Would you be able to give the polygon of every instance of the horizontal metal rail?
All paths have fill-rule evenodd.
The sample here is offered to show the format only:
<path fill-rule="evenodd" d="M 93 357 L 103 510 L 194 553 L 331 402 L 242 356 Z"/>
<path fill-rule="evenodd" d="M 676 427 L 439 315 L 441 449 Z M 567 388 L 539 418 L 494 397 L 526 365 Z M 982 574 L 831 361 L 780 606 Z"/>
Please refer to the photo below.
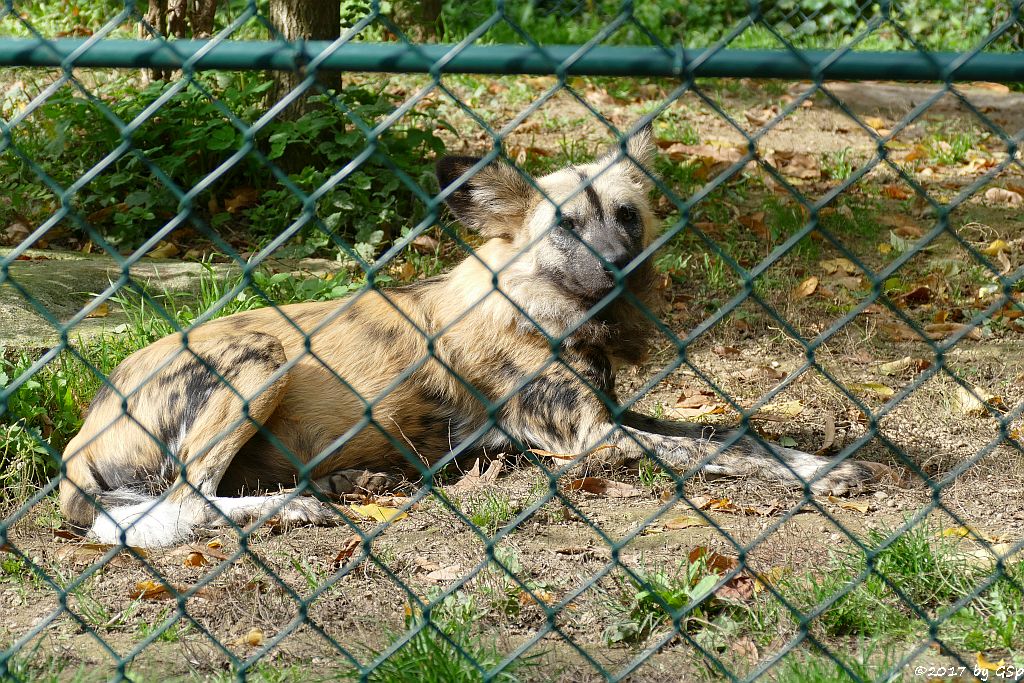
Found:
<path fill-rule="evenodd" d="M 785 50 L 758 50 L 596 46 L 588 49 L 577 46 L 546 46 L 497 45 L 458 47 L 451 45 L 411 45 L 403 43 L 348 43 L 333 47 L 329 41 L 310 41 L 290 45 L 277 41 L 197 41 L 99 40 L 87 46 L 88 40 L 0 39 L 0 66 L 22 66 L 138 68 L 178 68 L 188 63 L 193 70 L 253 70 L 292 69 L 315 61 L 322 71 L 587 75 L 598 76 L 721 77 L 852 80 L 884 80 L 1024 82 L 1024 53 L 927 53 L 915 51 L 886 52 L 807 50 L 798 53 Z"/>

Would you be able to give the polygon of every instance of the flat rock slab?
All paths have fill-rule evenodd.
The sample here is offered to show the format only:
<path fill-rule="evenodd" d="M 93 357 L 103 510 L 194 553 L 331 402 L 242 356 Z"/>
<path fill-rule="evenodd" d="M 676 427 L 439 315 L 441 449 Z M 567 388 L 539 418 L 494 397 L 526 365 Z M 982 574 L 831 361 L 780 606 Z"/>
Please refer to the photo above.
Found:
<path fill-rule="evenodd" d="M 9 262 L 6 279 L 0 272 L 0 346 L 30 350 L 48 349 L 60 343 L 62 327 L 80 313 L 84 306 L 101 294 L 113 290 L 123 278 L 122 266 L 109 257 L 65 252 L 30 250 L 24 254 L 28 259 Z M 151 292 L 168 292 L 172 294 L 192 294 L 198 291 L 203 278 L 232 276 L 239 272 L 237 266 L 225 264 L 204 265 L 196 262 L 145 259 L 130 268 L 128 277 Z M 112 330 L 128 321 L 128 317 L 118 304 L 109 300 L 105 316 L 83 318 L 67 329 L 67 342 L 74 344 Z M 10 251 L 0 250 L 0 264 Z"/>
<path fill-rule="evenodd" d="M 109 256 L 45 250 L 27 250 L 20 260 L 7 261 L 11 250 L 0 248 L 0 348 L 34 351 L 47 350 L 61 342 L 62 328 L 79 315 L 83 308 L 98 295 L 115 291 L 120 283 L 124 291 L 134 291 L 126 283 L 121 265 Z M 233 280 L 242 272 L 236 263 L 215 264 L 159 259 L 143 259 L 129 268 L 129 279 L 152 294 L 180 295 L 185 301 L 199 293 L 203 281 L 211 278 Z M 104 316 L 82 318 L 66 329 L 67 339 L 71 346 L 111 331 L 128 322 L 128 316 L 116 302 L 107 299 L 108 306 Z M 267 259 L 260 268 L 272 272 L 288 272 L 301 277 L 319 276 L 340 270 L 340 263 L 325 259 Z M 6 278 L 1 267 L 7 263 Z"/>

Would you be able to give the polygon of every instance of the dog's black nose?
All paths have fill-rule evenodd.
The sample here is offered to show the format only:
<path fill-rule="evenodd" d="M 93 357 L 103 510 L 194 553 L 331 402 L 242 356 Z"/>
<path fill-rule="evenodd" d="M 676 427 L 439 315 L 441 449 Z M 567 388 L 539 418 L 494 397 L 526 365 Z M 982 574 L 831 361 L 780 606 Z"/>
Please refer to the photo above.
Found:
<path fill-rule="evenodd" d="M 610 273 L 614 273 L 613 268 L 620 271 L 630 264 L 632 260 L 632 256 L 628 251 L 618 251 L 602 256 L 604 263 L 604 270 Z"/>

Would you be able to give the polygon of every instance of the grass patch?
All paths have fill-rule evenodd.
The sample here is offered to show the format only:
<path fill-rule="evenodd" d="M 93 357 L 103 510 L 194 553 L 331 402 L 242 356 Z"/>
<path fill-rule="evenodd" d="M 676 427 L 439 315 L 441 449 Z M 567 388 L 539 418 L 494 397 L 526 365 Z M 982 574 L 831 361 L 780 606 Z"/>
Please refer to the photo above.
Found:
<path fill-rule="evenodd" d="M 949 134 L 938 134 L 928 139 L 926 146 L 929 163 L 933 165 L 952 166 L 960 164 L 967 160 L 968 153 L 978 148 L 978 140 L 973 134 L 966 132 L 960 132 Z"/>
<path fill-rule="evenodd" d="M 845 148 L 832 152 L 827 152 L 822 155 L 821 166 L 822 173 L 830 179 L 838 181 L 843 181 L 851 176 L 855 168 L 855 164 L 851 157 L 852 150 L 849 148 Z"/>
<path fill-rule="evenodd" d="M 474 526 L 487 535 L 492 536 L 514 519 L 526 507 L 521 503 L 513 500 L 507 492 L 487 490 L 481 494 L 469 496 L 460 500 L 460 507 Z"/>
<path fill-rule="evenodd" d="M 517 672 L 531 666 L 536 655 L 519 658 L 500 671 L 494 672 L 505 656 L 496 643 L 474 632 L 474 625 L 483 614 L 473 595 L 463 592 L 459 592 L 442 599 L 428 614 L 412 608 L 405 621 L 406 632 L 390 634 L 388 647 L 394 646 L 407 632 L 415 630 L 415 634 L 400 645 L 372 670 L 366 679 L 375 683 L 405 683 L 413 680 L 425 683 L 473 683 L 484 680 L 513 683 L 519 680 Z M 379 658 L 388 648 L 384 648 L 370 652 L 371 659 Z M 353 670 L 344 677 L 357 680 L 363 674 Z"/>
<path fill-rule="evenodd" d="M 833 637 L 852 636 L 902 636 L 920 631 L 926 626 L 920 615 L 935 619 L 942 616 L 949 605 L 969 595 L 986 574 L 982 569 L 965 561 L 956 541 L 943 537 L 932 527 L 922 524 L 905 531 L 890 543 L 891 530 L 871 530 L 865 540 L 868 554 L 853 548 L 837 556 L 828 570 L 820 575 L 805 575 L 789 583 L 785 592 L 805 615 L 825 605 L 825 609 L 812 620 L 812 627 L 820 628 L 825 635 Z M 845 591 L 843 596 L 833 600 L 834 596 Z"/>
<path fill-rule="evenodd" d="M 773 680 L 788 683 L 859 683 L 865 681 L 887 681 L 899 680 L 899 675 L 880 679 L 879 676 L 891 668 L 889 656 L 876 656 L 870 643 L 865 643 L 856 657 L 842 657 L 833 652 L 834 658 L 820 652 L 795 652 L 786 657 L 769 672 L 768 677 Z"/>

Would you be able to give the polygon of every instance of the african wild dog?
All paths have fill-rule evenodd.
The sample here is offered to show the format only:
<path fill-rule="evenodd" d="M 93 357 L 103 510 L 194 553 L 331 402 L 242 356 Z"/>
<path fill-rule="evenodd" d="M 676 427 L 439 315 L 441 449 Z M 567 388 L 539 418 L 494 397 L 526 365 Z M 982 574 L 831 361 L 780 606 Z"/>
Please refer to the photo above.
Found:
<path fill-rule="evenodd" d="M 705 472 L 789 481 L 811 480 L 814 490 L 838 493 L 864 489 L 884 471 L 884 467 L 855 461 L 836 462 L 791 449 L 773 446 L 774 455 L 756 441 L 706 426 L 665 422 L 627 411 L 618 427 L 610 414 L 618 368 L 641 361 L 652 327 L 634 302 L 653 303 L 653 272 L 646 253 L 656 228 L 648 198 L 653 147 L 649 125 L 595 163 L 570 167 L 532 181 L 508 164 L 451 156 L 437 163 L 439 182 L 449 206 L 464 225 L 488 239 L 451 272 L 407 286 L 366 292 L 340 302 L 308 303 L 238 313 L 159 340 L 122 362 L 95 398 L 81 432 L 66 448 L 60 506 L 69 520 L 103 541 L 153 547 L 182 541 L 197 526 L 248 522 L 277 508 L 284 523 L 329 523 L 337 513 L 314 497 L 293 497 L 279 491 L 296 484 L 296 462 L 314 463 L 309 475 L 320 491 L 338 493 L 386 487 L 394 474 L 419 476 L 403 449 L 432 464 L 454 452 L 501 452 L 517 443 L 561 453 L 589 453 L 602 443 L 615 446 L 590 457 L 636 461 L 648 451 L 679 471 L 700 467 Z M 500 404 L 490 428 L 486 401 Z M 554 361 L 551 340 L 565 336 L 559 347 Z M 635 298 L 619 295 L 618 278 Z"/>

